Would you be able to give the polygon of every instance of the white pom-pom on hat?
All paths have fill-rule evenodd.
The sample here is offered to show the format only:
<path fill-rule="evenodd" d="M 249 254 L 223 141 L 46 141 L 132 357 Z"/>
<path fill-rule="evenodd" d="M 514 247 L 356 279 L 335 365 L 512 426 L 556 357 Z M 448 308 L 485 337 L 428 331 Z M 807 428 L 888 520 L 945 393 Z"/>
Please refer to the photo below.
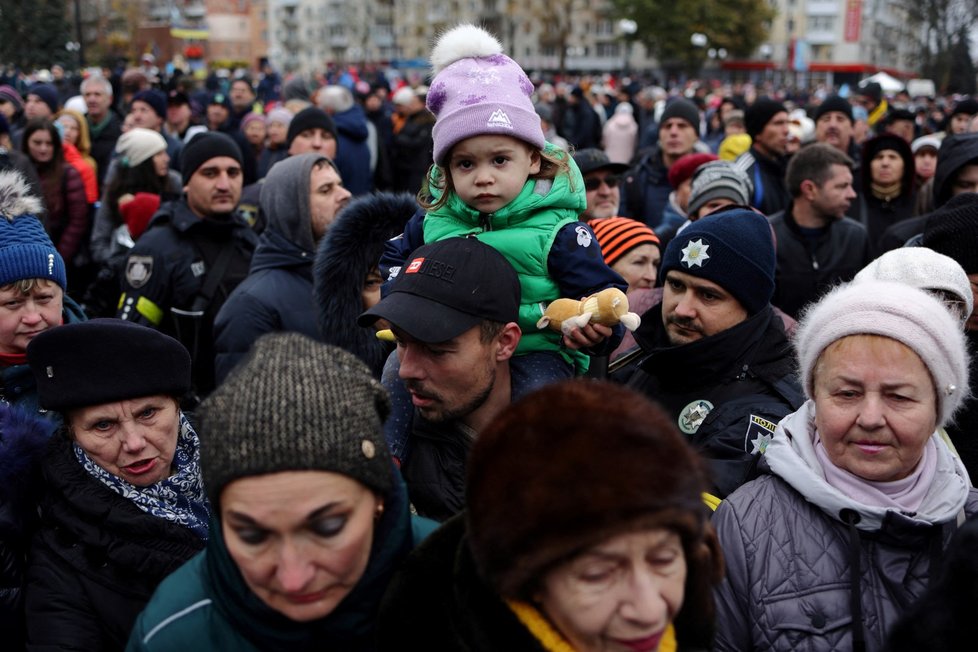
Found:
<path fill-rule="evenodd" d="M 482 28 L 472 24 L 461 24 L 445 32 L 439 37 L 431 54 L 432 73 L 436 75 L 449 65 L 461 59 L 475 57 L 484 57 L 500 54 L 504 51 L 499 41 L 491 34 Z"/>

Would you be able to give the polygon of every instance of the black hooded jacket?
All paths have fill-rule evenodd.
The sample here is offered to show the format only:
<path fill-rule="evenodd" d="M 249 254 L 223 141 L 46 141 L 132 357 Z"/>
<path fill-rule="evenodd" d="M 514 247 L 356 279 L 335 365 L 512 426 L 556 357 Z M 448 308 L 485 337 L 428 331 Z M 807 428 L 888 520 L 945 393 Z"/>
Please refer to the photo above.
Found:
<path fill-rule="evenodd" d="M 860 171 L 861 183 L 858 201 L 860 205 L 860 220 L 867 229 L 872 256 L 877 256 L 885 251 L 882 239 L 885 232 L 892 226 L 913 216 L 915 201 L 915 161 L 909 145 L 900 137 L 893 134 L 883 134 L 867 141 L 863 146 L 861 159 L 865 162 Z M 891 150 L 899 154 L 903 162 L 903 169 L 899 194 L 894 198 L 887 200 L 875 196 L 872 190 L 872 163 L 876 155 L 883 150 Z"/>

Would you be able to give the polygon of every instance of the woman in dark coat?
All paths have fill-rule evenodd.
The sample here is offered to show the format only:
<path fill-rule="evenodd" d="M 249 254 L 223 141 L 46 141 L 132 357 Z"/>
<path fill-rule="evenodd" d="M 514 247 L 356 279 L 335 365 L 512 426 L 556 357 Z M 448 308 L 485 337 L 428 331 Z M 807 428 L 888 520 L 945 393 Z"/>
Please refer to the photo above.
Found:
<path fill-rule="evenodd" d="M 123 650 L 134 621 L 161 580 L 202 549 L 208 537 L 209 509 L 200 476 L 197 435 L 179 408 L 178 399 L 190 386 L 190 356 L 179 342 L 154 330 L 111 318 L 61 326 L 36 336 L 28 348 L 28 361 L 36 377 L 42 407 L 62 413 L 65 427 L 53 437 L 42 462 L 44 488 L 39 508 L 41 523 L 30 548 L 26 584 L 27 650 Z"/>
<path fill-rule="evenodd" d="M 508 408 L 476 439 L 469 459 L 466 512 L 445 523 L 413 553 L 391 585 L 381 608 L 379 627 L 381 650 L 415 649 L 523 652 L 625 650 L 648 652 L 660 649 L 708 649 L 712 638 L 713 608 L 711 589 L 721 578 L 722 561 L 701 495 L 707 486 L 703 464 L 664 411 L 629 389 L 596 381 L 576 380 L 547 386 Z"/>
<path fill-rule="evenodd" d="M 915 180 L 915 162 L 910 147 L 905 140 L 897 135 L 886 133 L 870 139 L 863 145 L 861 162 L 860 215 L 862 223 L 868 228 L 870 246 L 874 256 L 880 253 L 880 240 L 884 232 L 892 225 L 914 216 L 914 209 L 916 193 Z"/>

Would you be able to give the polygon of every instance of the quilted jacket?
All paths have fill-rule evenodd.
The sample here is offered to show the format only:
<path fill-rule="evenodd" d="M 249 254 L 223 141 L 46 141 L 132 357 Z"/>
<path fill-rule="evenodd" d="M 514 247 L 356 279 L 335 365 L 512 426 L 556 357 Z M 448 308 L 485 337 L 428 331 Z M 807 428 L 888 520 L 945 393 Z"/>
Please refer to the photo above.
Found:
<path fill-rule="evenodd" d="M 866 650 L 881 650 L 885 644 L 888 631 L 910 604 L 921 596 L 953 532 L 967 515 L 978 513 L 978 491 L 971 488 L 966 470 L 935 434 L 938 457 L 937 471 L 931 489 L 917 513 L 910 515 L 859 504 L 824 482 L 814 450 L 814 406 L 811 401 L 782 421 L 764 455 L 769 474 L 741 487 L 719 506 L 713 520 L 725 558 L 727 577 L 717 591 L 717 650 L 769 650 L 848 651 L 860 648 L 856 637 L 863 636 Z"/>

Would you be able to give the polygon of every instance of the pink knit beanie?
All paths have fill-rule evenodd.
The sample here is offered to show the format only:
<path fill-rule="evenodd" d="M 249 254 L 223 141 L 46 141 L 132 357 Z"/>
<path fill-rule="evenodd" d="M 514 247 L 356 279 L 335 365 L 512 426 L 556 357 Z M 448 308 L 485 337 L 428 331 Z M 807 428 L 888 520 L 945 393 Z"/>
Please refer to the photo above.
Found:
<path fill-rule="evenodd" d="M 814 396 L 814 369 L 821 354 L 833 342 L 852 335 L 878 335 L 901 342 L 917 354 L 929 371 L 936 389 L 938 426 L 947 424 L 957 409 L 969 395 L 969 359 L 965 337 L 960 325 L 937 299 L 923 291 L 902 283 L 869 280 L 843 285 L 830 292 L 808 309 L 802 317 L 795 338 L 801 380 L 808 399 Z"/>
<path fill-rule="evenodd" d="M 502 52 L 502 46 L 492 35 L 475 25 L 462 24 L 443 34 L 432 51 L 431 60 L 434 78 L 427 95 L 427 107 L 437 118 L 433 129 L 434 161 L 441 165 L 453 146 L 464 139 L 478 135 L 497 134 L 516 137 L 543 151 L 546 144 L 540 121 L 531 100 L 534 87 L 520 66 Z"/>

